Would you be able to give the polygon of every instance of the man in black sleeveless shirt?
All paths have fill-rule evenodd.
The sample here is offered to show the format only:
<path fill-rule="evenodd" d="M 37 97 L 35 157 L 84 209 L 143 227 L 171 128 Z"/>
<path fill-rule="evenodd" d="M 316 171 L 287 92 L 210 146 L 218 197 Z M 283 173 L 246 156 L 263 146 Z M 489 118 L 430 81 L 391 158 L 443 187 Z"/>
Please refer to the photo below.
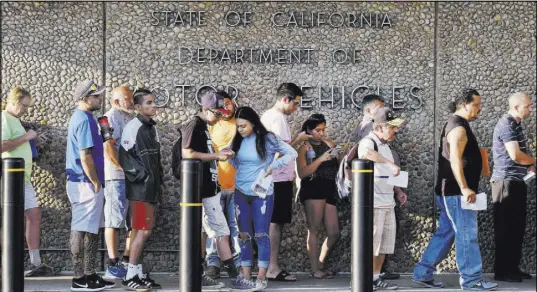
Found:
<path fill-rule="evenodd" d="M 482 262 L 478 240 L 477 211 L 461 208 L 461 200 L 471 203 L 476 202 L 476 194 L 478 188 L 482 165 L 480 150 L 476 139 L 470 127 L 469 122 L 478 118 L 481 111 L 481 97 L 477 91 L 468 88 L 450 104 L 450 111 L 454 113 L 449 118 L 443 128 L 440 140 L 437 183 L 435 188 L 437 204 L 440 208 L 439 225 L 420 261 L 415 267 L 413 275 L 413 281 L 430 288 L 442 288 L 444 283 L 433 281 L 433 273 L 437 266 L 448 254 L 454 241 L 456 252 L 456 263 L 461 276 L 459 280 L 462 290 L 494 290 L 498 285 L 484 279 L 482 273 Z"/>

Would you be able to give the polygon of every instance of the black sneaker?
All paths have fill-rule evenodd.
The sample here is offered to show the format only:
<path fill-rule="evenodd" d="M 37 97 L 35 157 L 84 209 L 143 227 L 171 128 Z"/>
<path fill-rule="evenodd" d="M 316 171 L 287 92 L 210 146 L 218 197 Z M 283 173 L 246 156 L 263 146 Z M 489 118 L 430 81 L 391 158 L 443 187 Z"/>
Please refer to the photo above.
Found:
<path fill-rule="evenodd" d="M 375 281 L 373 283 L 373 288 L 375 291 L 375 288 L 379 290 L 394 290 L 398 288 L 398 286 L 397 285 L 386 282 L 381 278 L 380 277 Z"/>
<path fill-rule="evenodd" d="M 205 275 L 206 275 L 211 278 L 216 280 L 220 278 L 220 268 L 216 266 L 208 266 L 206 270 L 205 271 Z"/>
<path fill-rule="evenodd" d="M 202 275 L 202 288 L 210 288 L 217 289 L 221 288 L 225 286 L 225 284 L 221 282 L 218 282 L 205 275 Z"/>
<path fill-rule="evenodd" d="M 115 287 L 115 282 L 113 282 L 105 280 L 100 276 L 97 274 L 95 273 L 91 275 L 86 275 L 87 280 L 90 281 L 98 283 L 104 285 L 106 289 L 113 288 Z"/>
<path fill-rule="evenodd" d="M 127 280 L 123 278 L 122 285 L 123 287 L 131 291 L 137 291 L 141 292 L 150 291 L 151 289 L 145 286 L 145 285 L 140 279 L 138 275 L 136 275 L 132 278 Z"/>
<path fill-rule="evenodd" d="M 25 272 L 24 277 L 37 277 L 50 276 L 54 276 L 55 274 L 53 268 L 49 266 L 44 263 L 40 264 L 42 265 L 33 268 L 32 270 L 28 271 Z"/>
<path fill-rule="evenodd" d="M 71 291 L 101 291 L 105 289 L 106 288 L 104 284 L 98 283 L 93 281 L 89 281 L 87 280 L 87 276 L 86 275 L 80 278 L 73 278 L 72 281 Z"/>
<path fill-rule="evenodd" d="M 143 275 L 140 279 L 144 284 L 147 288 L 154 289 L 162 289 L 162 287 L 161 285 L 156 283 L 154 280 L 149 277 L 149 273 L 145 274 L 143 274 Z"/>
<path fill-rule="evenodd" d="M 527 280 L 532 279 L 532 276 L 530 274 L 523 272 L 520 270 L 518 270 L 516 274 L 520 276 L 522 279 L 526 279 Z"/>
<path fill-rule="evenodd" d="M 424 281 L 423 281 L 412 279 L 412 281 L 421 285 L 428 288 L 443 288 L 443 283 L 441 282 L 435 282 L 434 280 Z"/>
<path fill-rule="evenodd" d="M 388 272 L 384 272 L 379 276 L 385 280 L 395 280 L 400 278 L 400 274 Z"/>

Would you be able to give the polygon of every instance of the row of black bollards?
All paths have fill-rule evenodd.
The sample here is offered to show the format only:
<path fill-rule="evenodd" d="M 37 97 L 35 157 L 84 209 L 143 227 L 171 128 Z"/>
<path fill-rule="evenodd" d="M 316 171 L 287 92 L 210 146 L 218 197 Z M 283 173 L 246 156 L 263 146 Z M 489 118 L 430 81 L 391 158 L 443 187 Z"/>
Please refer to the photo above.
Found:
<path fill-rule="evenodd" d="M 24 291 L 24 233 L 24 160 L 20 158 L 3 158 L 2 197 L 3 220 L 2 225 L 2 291 L 11 292 Z M 202 207 L 200 190 L 202 181 L 202 164 L 201 160 L 185 159 L 181 163 L 181 192 L 180 211 L 181 215 L 180 238 L 180 291 L 200 292 L 202 275 L 201 252 L 201 225 Z M 373 163 L 366 160 L 353 160 L 352 165 L 352 257 L 351 265 L 352 273 L 352 292 L 364 292 L 373 290 L 372 276 L 373 262 L 372 250 L 373 234 Z"/>

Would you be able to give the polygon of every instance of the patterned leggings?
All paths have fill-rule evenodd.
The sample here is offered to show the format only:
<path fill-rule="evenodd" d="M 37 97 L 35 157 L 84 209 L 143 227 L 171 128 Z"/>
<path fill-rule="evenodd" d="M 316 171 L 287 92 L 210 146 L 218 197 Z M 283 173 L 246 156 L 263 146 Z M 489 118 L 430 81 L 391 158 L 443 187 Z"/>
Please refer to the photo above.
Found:
<path fill-rule="evenodd" d="M 98 245 L 98 241 L 99 237 L 98 234 L 94 234 L 86 232 L 72 230 L 70 236 L 70 248 L 75 278 L 79 278 L 85 275 L 90 275 L 96 273 L 96 262 Z"/>

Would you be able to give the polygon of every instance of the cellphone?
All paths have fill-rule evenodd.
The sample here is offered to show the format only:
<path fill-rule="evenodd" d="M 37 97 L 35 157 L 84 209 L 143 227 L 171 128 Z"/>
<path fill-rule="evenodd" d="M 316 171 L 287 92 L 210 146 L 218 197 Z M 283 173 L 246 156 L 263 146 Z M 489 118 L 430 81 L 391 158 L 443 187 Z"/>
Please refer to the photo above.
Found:
<path fill-rule="evenodd" d="M 341 147 L 342 146 L 338 145 L 337 146 L 331 149 L 330 154 L 332 156 L 337 156 L 341 150 Z"/>

